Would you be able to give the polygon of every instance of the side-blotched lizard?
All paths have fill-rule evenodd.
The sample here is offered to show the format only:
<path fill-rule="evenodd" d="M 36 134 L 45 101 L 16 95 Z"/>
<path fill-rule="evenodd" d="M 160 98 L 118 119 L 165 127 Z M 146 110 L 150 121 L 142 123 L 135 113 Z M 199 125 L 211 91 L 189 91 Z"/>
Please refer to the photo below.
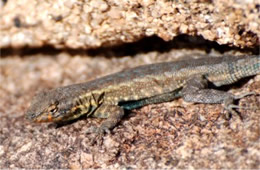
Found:
<path fill-rule="evenodd" d="M 173 62 L 167 62 L 141 66 L 113 74 L 89 82 L 60 87 L 52 90 L 40 92 L 34 99 L 27 113 L 27 118 L 35 122 L 65 122 L 76 119 L 82 116 L 90 117 L 107 118 L 99 128 L 93 128 L 92 131 L 101 133 L 106 132 L 115 127 L 124 115 L 125 111 L 141 107 L 145 105 L 171 101 L 178 97 L 182 97 L 186 102 L 201 103 L 209 103 L 213 104 L 224 103 L 224 108 L 230 112 L 234 112 L 235 105 L 233 105 L 233 101 L 242 97 L 233 95 L 224 91 L 213 89 L 208 89 L 209 83 L 216 87 L 231 84 L 242 78 L 254 75 L 260 73 L 260 55 L 255 56 L 235 56 L 213 57 L 207 57 L 196 59 L 192 59 Z"/>

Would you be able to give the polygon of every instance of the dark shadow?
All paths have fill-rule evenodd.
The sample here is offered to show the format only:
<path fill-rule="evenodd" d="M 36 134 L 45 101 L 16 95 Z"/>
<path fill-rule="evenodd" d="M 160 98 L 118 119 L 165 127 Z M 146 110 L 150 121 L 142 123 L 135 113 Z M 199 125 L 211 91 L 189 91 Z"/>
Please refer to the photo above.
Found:
<path fill-rule="evenodd" d="M 209 83 L 208 87 L 209 85 L 209 89 L 210 88 L 221 90 L 226 91 L 230 90 L 231 88 L 235 89 L 233 88 L 240 88 L 244 85 L 251 79 L 256 76 L 248 76 L 250 77 L 246 77 L 241 79 L 236 82 L 229 85 L 225 85 L 218 87 L 215 86 L 211 83 Z"/>
<path fill-rule="evenodd" d="M 107 58 L 116 57 L 129 56 L 133 56 L 140 53 L 147 53 L 153 51 L 157 51 L 162 53 L 167 52 L 173 49 L 188 49 L 186 50 L 199 49 L 205 51 L 208 53 L 212 50 L 218 51 L 222 53 L 233 50 L 242 52 L 255 54 L 259 54 L 260 50 L 259 46 L 252 48 L 247 48 L 243 49 L 236 47 L 231 47 L 227 45 L 220 45 L 213 41 L 209 41 L 200 36 L 179 35 L 172 40 L 167 42 L 156 36 L 149 37 L 141 39 L 139 41 L 131 43 L 126 43 L 119 45 L 114 46 L 102 47 L 94 49 L 87 49 L 89 50 L 81 49 L 74 49 L 64 48 L 58 49 L 51 46 L 46 46 L 39 48 L 31 48 L 27 47 L 18 49 L 11 48 L 7 48 L 1 49 L 1 57 L 7 57 L 13 55 L 18 55 L 23 57 L 26 56 L 30 56 L 38 54 L 49 55 L 54 55 L 58 54 L 62 52 L 67 52 L 71 55 L 88 55 L 94 57 L 98 55 L 103 56 Z"/>
<path fill-rule="evenodd" d="M 76 119 L 71 120 L 62 122 L 52 123 L 51 126 L 53 127 L 54 126 L 56 128 L 60 128 L 64 126 L 70 125 L 80 120 L 86 120 L 87 122 L 87 119 L 91 119 L 92 118 L 88 118 L 86 115 L 82 115 L 82 116 Z"/>
<path fill-rule="evenodd" d="M 85 120 L 87 124 L 88 120 L 95 119 L 100 119 L 101 121 L 105 120 L 105 119 L 90 117 L 85 116 L 87 115 L 83 115 L 78 118 L 73 120 L 62 122 L 52 123 L 48 126 L 51 128 L 56 128 L 56 129 L 60 128 L 64 126 L 70 125 L 80 120 Z M 121 121 L 129 119 L 130 117 L 134 117 L 132 116 L 136 114 L 128 110 L 125 110 L 125 114 L 122 119 Z"/>
<path fill-rule="evenodd" d="M 87 51 L 87 54 L 91 56 L 101 55 L 105 55 L 105 57 L 112 57 L 133 56 L 139 53 L 147 53 L 153 51 L 157 51 L 161 53 L 164 53 L 169 51 L 173 49 L 188 49 L 186 50 L 199 49 L 205 51 L 208 53 L 212 50 L 218 51 L 222 53 L 232 50 L 257 54 L 259 53 L 260 47 L 241 49 L 237 47 L 230 47 L 226 45 L 220 45 L 217 43 L 213 41 L 209 41 L 200 36 L 179 35 L 172 40 L 167 42 L 160 38 L 156 36 L 145 38 L 133 43 L 128 43 L 117 46 L 109 47 L 104 47 L 96 49 L 91 49 Z"/>

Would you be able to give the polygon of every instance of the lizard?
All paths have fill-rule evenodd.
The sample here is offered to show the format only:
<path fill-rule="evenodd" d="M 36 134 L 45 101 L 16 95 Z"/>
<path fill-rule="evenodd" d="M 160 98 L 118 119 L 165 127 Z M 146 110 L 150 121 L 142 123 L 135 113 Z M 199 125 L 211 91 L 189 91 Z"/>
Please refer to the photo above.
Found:
<path fill-rule="evenodd" d="M 147 105 L 171 101 L 182 96 L 185 102 L 215 104 L 223 104 L 224 108 L 230 113 L 235 113 L 235 108 L 240 108 L 236 105 L 234 105 L 234 101 L 244 97 L 250 93 L 238 96 L 215 88 L 225 85 L 230 85 L 243 78 L 256 75 L 260 73 L 260 55 L 235 56 L 210 57 L 204 57 L 196 59 L 186 59 L 178 61 L 157 63 L 153 64 L 140 66 L 109 75 L 90 81 L 83 83 L 69 85 L 50 90 L 45 90 L 35 95 L 28 110 L 26 115 L 27 119 L 33 122 L 66 122 L 77 119 L 83 116 L 101 118 L 105 119 L 99 127 L 93 127 L 88 131 L 98 133 L 109 133 L 120 121 L 124 115 L 126 110 L 132 110 Z M 214 88 L 209 88 L 210 83 Z"/>

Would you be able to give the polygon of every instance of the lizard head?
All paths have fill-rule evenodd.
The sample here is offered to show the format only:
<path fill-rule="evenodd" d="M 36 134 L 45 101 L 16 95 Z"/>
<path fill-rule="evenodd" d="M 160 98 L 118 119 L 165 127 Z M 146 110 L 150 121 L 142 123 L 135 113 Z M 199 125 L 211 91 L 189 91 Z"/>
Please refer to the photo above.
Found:
<path fill-rule="evenodd" d="M 26 116 L 27 119 L 34 122 L 57 122 L 62 121 L 71 114 L 70 112 L 70 108 L 71 102 L 66 98 L 66 94 L 62 93 L 62 90 L 56 89 L 52 90 L 46 91 L 39 92 L 41 93 L 36 94 L 32 101 L 31 105 L 28 110 Z"/>
<path fill-rule="evenodd" d="M 104 93 L 98 94 L 94 94 L 90 93 L 90 95 L 85 97 L 83 100 L 78 97 L 83 92 L 74 86 L 66 86 L 47 91 L 43 91 L 37 94 L 33 99 L 30 107 L 27 112 L 26 118 L 31 121 L 36 122 L 64 122 L 79 118 L 80 116 L 85 115 L 90 116 L 99 106 L 103 101 Z"/>

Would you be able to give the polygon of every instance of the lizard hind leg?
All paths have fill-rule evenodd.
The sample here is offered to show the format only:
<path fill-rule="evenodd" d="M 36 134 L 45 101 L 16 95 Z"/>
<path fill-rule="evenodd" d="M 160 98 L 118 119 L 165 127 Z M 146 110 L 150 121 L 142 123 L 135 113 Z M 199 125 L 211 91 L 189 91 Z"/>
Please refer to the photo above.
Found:
<path fill-rule="evenodd" d="M 231 100 L 234 98 L 233 95 L 224 91 L 213 89 L 209 89 L 208 86 L 208 80 L 202 75 L 197 75 L 193 77 L 192 77 L 186 81 L 186 84 L 181 91 L 181 94 L 183 98 L 186 102 L 198 103 L 213 104 L 218 104 L 222 103 L 226 100 Z"/>
<path fill-rule="evenodd" d="M 187 102 L 199 103 L 212 104 L 222 104 L 224 105 L 224 109 L 228 111 L 226 118 L 228 118 L 232 115 L 229 114 L 232 114 L 239 115 L 240 118 L 242 118 L 239 114 L 235 109 L 240 108 L 238 109 L 245 108 L 234 104 L 235 100 L 238 100 L 246 96 L 254 94 L 256 94 L 251 92 L 236 96 L 224 91 L 213 89 L 208 89 L 208 83 L 207 79 L 203 76 L 201 75 L 197 75 L 187 80 L 186 85 L 182 90 L 181 93 L 183 97 L 183 99 Z"/>

